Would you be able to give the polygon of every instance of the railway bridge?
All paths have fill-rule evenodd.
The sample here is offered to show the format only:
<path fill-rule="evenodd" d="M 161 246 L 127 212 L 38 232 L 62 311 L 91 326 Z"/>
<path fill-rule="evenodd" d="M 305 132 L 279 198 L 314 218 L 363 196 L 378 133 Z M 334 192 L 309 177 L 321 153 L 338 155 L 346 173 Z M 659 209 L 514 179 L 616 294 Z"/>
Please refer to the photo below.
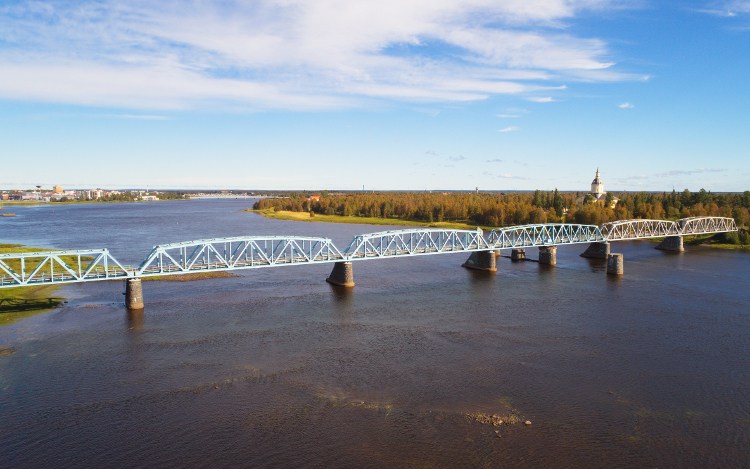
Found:
<path fill-rule="evenodd" d="M 463 252 L 470 254 L 463 267 L 492 272 L 497 270 L 496 258 L 502 250 L 510 250 L 513 261 L 526 259 L 525 248 L 538 247 L 540 264 L 556 265 L 556 248 L 562 245 L 589 244 L 581 255 L 585 257 L 607 259 L 607 274 L 623 274 L 623 256 L 610 252 L 610 243 L 629 240 L 663 238 L 657 249 L 683 252 L 683 236 L 738 231 L 733 218 L 715 217 L 692 217 L 674 221 L 637 219 L 616 221 L 599 226 L 574 224 L 533 224 L 492 229 L 486 236 L 481 229 L 469 230 L 421 228 L 385 231 L 355 236 L 344 250 L 339 250 L 329 238 L 296 236 L 251 236 L 207 239 L 156 245 L 137 267 L 123 265 L 106 249 L 67 250 L 24 253 L 0 254 L 0 288 L 116 280 L 126 280 L 126 304 L 130 310 L 143 308 L 141 278 L 156 276 L 328 263 L 334 265 L 327 282 L 344 287 L 354 287 L 353 262 Z"/>

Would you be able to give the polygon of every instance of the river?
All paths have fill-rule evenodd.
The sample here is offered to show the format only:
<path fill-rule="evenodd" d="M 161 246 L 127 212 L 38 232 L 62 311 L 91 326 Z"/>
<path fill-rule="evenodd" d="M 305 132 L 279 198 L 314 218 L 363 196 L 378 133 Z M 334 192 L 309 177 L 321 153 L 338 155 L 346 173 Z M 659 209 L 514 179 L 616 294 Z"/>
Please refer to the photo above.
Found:
<path fill-rule="evenodd" d="M 651 242 L 613 243 L 613 251 L 625 254 L 625 276 L 607 277 L 604 263 L 578 257 L 586 245 L 559 247 L 556 267 L 499 258 L 497 274 L 476 273 L 459 267 L 467 255 L 453 254 L 354 263 L 355 288 L 349 292 L 326 284 L 330 264 L 241 271 L 236 277 L 189 282 L 143 282 L 146 310 L 141 314 L 125 313 L 122 280 L 63 286 L 58 292 L 70 300 L 60 308 L 0 328 L 0 346 L 13 347 L 15 354 L 0 357 L 0 467 L 545 467 L 750 467 L 750 254 L 688 246 L 682 255 L 657 251 Z M 354 235 L 386 229 L 382 227 L 279 221 L 244 212 L 252 200 L 195 200 L 178 202 L 17 207 L 17 216 L 0 220 L 0 241 L 56 248 L 108 248 L 119 261 L 136 266 L 155 244 L 223 236 L 284 234 L 329 236 L 342 250 Z M 496 426 L 483 422 L 485 414 L 521 422 Z"/>

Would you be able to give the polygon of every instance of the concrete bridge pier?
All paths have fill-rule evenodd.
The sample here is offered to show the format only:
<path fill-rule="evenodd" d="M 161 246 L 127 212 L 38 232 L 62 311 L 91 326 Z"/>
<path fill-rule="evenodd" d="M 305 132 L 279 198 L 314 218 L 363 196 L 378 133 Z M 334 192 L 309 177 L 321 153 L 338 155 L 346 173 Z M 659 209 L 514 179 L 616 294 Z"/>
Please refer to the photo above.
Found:
<path fill-rule="evenodd" d="M 130 278 L 126 280 L 125 301 L 126 308 L 129 310 L 140 310 L 144 309 L 144 303 L 142 291 L 142 284 L 140 278 Z"/>
<path fill-rule="evenodd" d="M 495 251 L 474 251 L 462 266 L 469 269 L 493 272 L 497 272 L 497 265 Z"/>
<path fill-rule="evenodd" d="M 617 253 L 613 253 L 608 255 L 607 262 L 607 267 L 606 271 L 607 275 L 623 275 L 624 271 L 624 258 L 623 254 Z"/>
<path fill-rule="evenodd" d="M 682 236 L 667 236 L 658 246 L 657 244 L 656 249 L 665 250 L 663 251 L 684 252 L 683 240 Z"/>
<path fill-rule="evenodd" d="M 325 280 L 329 283 L 338 286 L 350 288 L 355 286 L 353 275 L 353 267 L 351 262 L 343 261 L 334 263 L 334 266 L 329 277 Z"/>
<path fill-rule="evenodd" d="M 526 256 L 525 249 L 519 248 L 515 248 L 511 250 L 511 260 L 514 261 L 522 261 L 526 259 Z"/>
<path fill-rule="evenodd" d="M 539 250 L 539 263 L 547 265 L 556 265 L 556 254 L 557 246 L 542 246 L 538 248 Z"/>
<path fill-rule="evenodd" d="M 607 259 L 610 254 L 610 244 L 607 242 L 592 242 L 589 246 L 580 256 L 585 258 L 600 259 Z"/>

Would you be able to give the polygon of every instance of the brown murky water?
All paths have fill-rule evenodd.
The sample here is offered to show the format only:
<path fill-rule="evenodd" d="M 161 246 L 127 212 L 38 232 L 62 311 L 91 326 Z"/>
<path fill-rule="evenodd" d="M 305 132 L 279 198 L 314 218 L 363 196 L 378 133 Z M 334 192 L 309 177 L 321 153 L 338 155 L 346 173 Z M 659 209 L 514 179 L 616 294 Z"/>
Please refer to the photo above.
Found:
<path fill-rule="evenodd" d="M 693 248 L 678 256 L 654 250 L 652 243 L 615 243 L 613 250 L 625 254 L 625 277 L 615 280 L 606 277 L 603 264 L 578 257 L 585 246 L 559 247 L 556 268 L 501 258 L 497 275 L 481 275 L 461 268 L 462 254 L 355 263 L 355 290 L 336 290 L 324 282 L 329 266 L 291 267 L 242 272 L 238 277 L 186 283 L 146 281 L 144 314 L 128 315 L 122 305 L 121 282 L 66 286 L 60 291 L 71 299 L 64 307 L 0 329 L 0 345 L 16 350 L 0 358 L 0 467 L 183 467 L 188 466 L 421 467 L 750 467 L 750 254 Z M 378 227 L 272 221 L 239 211 L 251 202 L 229 201 L 18 208 L 18 216 L 0 224 L 0 241 L 58 247 L 107 247 L 123 262 L 137 264 L 155 243 L 242 234 L 310 234 L 332 237 L 342 249 L 354 234 L 382 230 Z M 494 415 L 506 422 L 496 427 L 484 417 Z"/>

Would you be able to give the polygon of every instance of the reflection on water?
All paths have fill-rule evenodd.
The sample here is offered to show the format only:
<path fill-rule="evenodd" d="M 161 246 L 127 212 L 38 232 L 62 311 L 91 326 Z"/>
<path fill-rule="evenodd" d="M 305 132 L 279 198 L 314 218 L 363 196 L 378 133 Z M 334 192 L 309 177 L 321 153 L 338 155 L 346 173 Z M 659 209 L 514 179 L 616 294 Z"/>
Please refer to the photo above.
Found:
<path fill-rule="evenodd" d="M 125 313 L 127 319 L 126 323 L 129 331 L 138 332 L 143 331 L 145 319 L 144 309 L 140 309 L 138 310 L 126 310 L 126 315 Z"/>
<path fill-rule="evenodd" d="M 556 267 L 499 258 L 497 274 L 462 269 L 463 255 L 443 255 L 354 263 L 355 289 L 344 289 L 325 283 L 330 265 L 244 271 L 237 277 L 191 282 L 144 282 L 145 311 L 127 313 L 121 305 L 122 282 L 73 285 L 58 290 L 71 301 L 58 309 L 0 329 L 0 345 L 16 353 L 0 355 L 0 467 L 244 466 L 421 467 L 533 466 L 552 467 L 747 467 L 750 463 L 750 303 L 746 288 L 748 254 L 690 247 L 678 257 L 654 250 L 652 243 L 619 243 L 615 251 L 625 253 L 625 276 L 605 276 L 606 262 L 578 257 L 586 246 L 560 247 Z M 343 246 L 356 234 L 384 228 L 273 221 L 240 211 L 250 202 L 226 200 L 178 203 L 69 206 L 22 211 L 0 240 L 63 247 L 110 247 L 115 256 L 140 261 L 152 245 L 170 241 L 248 234 L 292 234 L 326 236 Z M 82 234 L 79 226 L 102 227 Z"/>

